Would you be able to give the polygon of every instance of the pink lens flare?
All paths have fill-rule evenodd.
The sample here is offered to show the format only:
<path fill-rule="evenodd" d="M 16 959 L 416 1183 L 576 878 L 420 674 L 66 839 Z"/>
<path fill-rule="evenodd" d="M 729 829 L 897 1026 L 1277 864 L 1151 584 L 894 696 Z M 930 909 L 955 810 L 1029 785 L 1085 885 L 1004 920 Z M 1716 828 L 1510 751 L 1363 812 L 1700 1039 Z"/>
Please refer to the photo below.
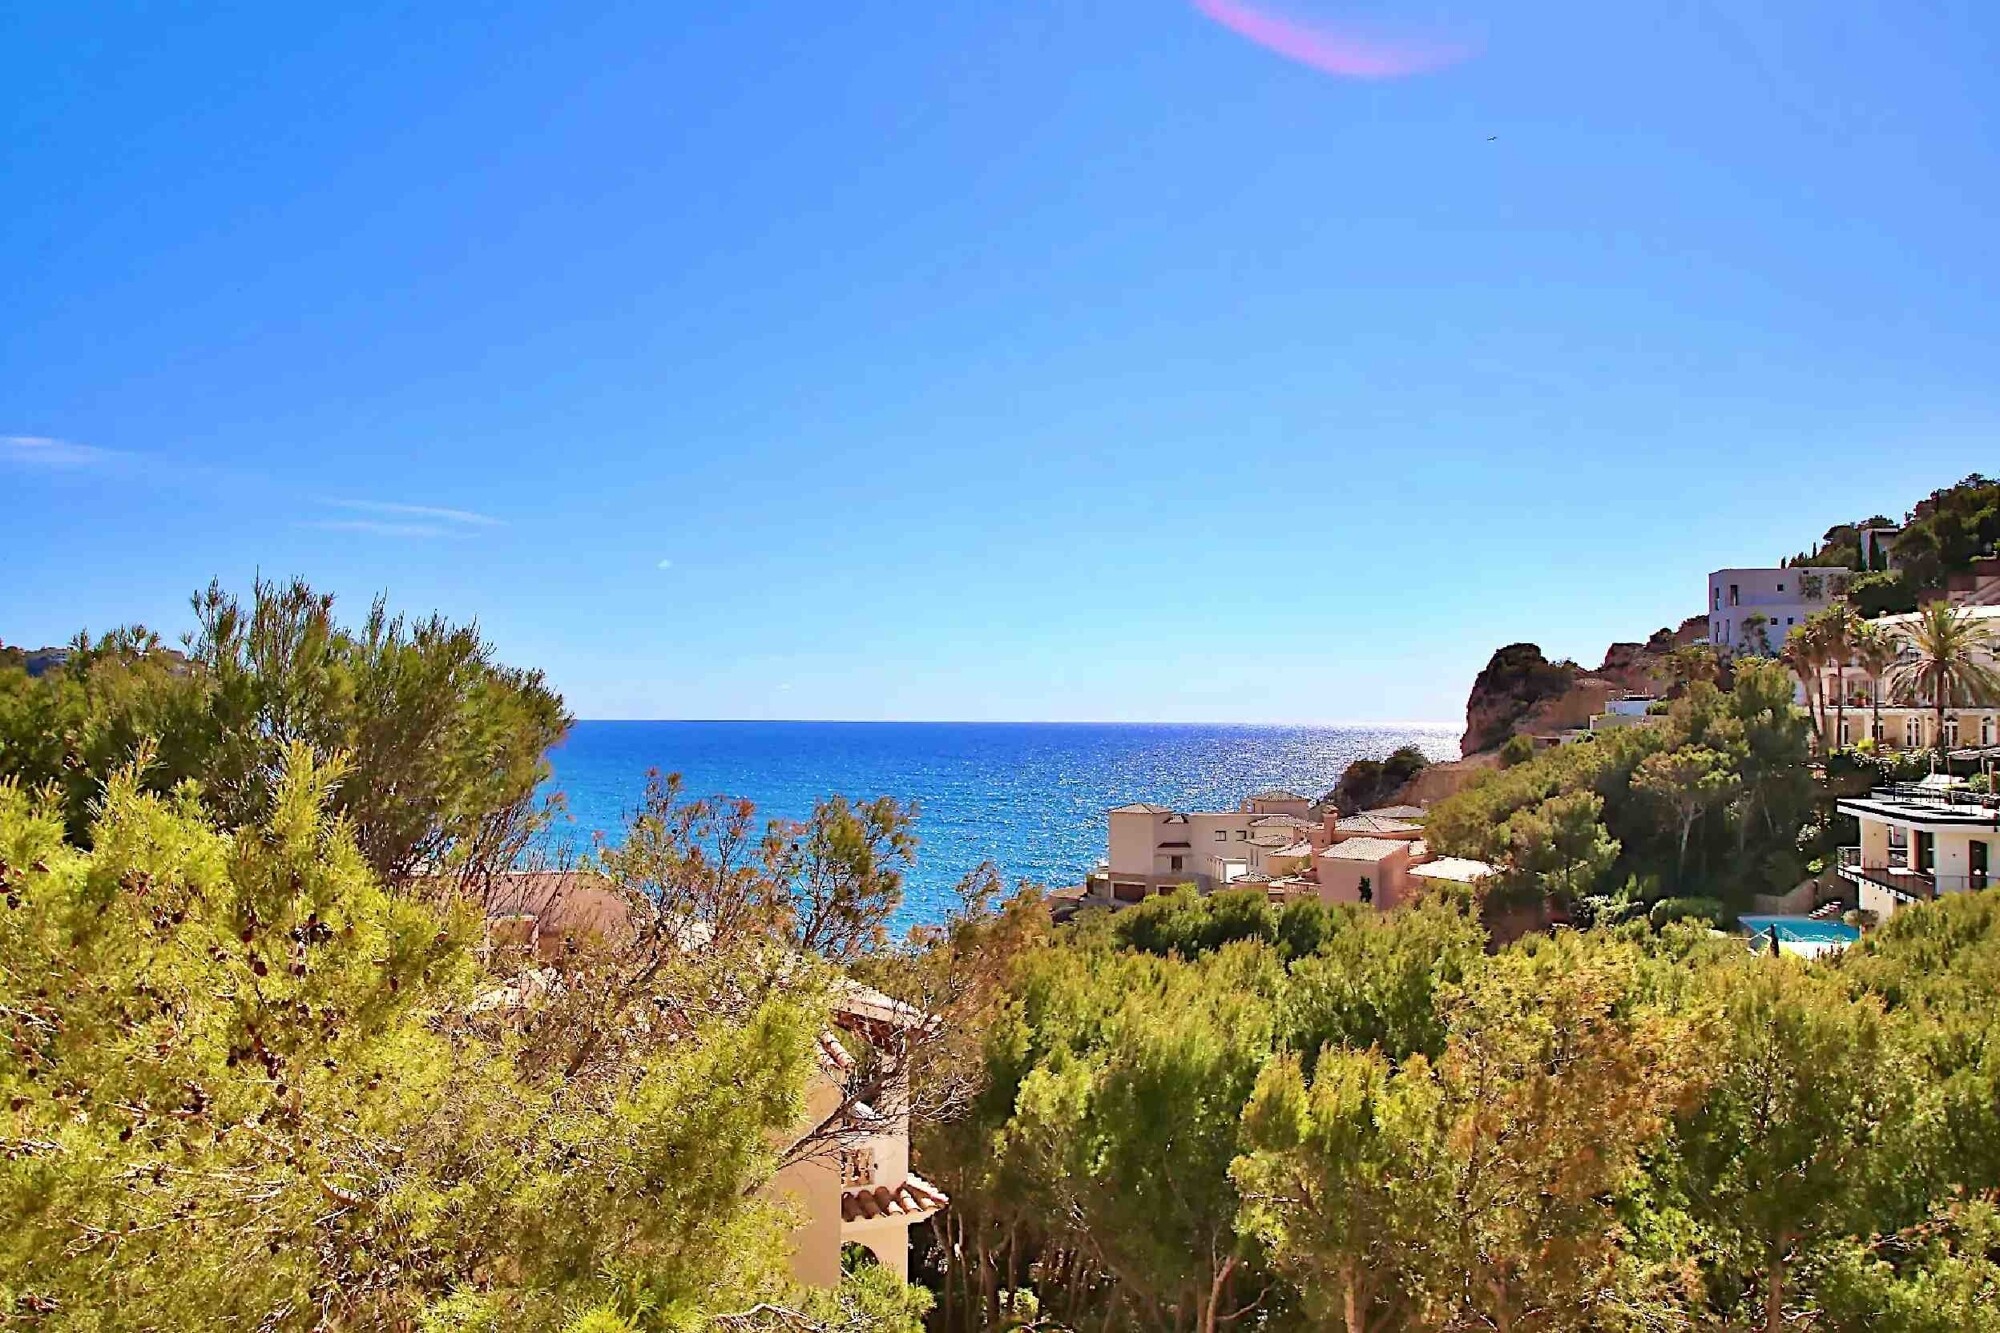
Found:
<path fill-rule="evenodd" d="M 1387 80 L 1436 71 L 1469 58 L 1474 52 L 1469 46 L 1416 41 L 1379 39 L 1307 24 L 1233 0 L 1190 0 L 1196 9 L 1212 20 L 1249 41 L 1290 59 L 1338 77 L 1367 80 Z"/>

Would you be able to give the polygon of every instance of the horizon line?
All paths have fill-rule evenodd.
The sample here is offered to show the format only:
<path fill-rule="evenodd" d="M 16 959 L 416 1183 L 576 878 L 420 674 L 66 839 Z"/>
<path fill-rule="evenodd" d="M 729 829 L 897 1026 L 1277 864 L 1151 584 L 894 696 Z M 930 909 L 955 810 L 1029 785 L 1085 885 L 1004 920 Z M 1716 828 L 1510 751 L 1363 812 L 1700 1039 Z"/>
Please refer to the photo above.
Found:
<path fill-rule="evenodd" d="M 832 725 L 1083 726 L 1234 727 L 1331 729 L 1345 728 L 1449 730 L 1463 727 L 1458 720 L 1322 721 L 1263 721 L 1217 720 L 1195 721 L 1088 719 L 982 719 L 914 718 L 903 719 L 855 718 L 587 717 L 577 716 L 575 722 L 667 723 L 672 724 L 817 724 Z"/>

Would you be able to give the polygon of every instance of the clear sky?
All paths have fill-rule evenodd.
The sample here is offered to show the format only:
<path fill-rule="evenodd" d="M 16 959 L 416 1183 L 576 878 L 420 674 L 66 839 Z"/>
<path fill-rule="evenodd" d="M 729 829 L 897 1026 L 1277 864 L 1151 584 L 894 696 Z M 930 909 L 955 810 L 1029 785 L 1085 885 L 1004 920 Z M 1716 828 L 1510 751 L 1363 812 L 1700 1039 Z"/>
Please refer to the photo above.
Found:
<path fill-rule="evenodd" d="M 39 643 L 136 619 L 178 634 L 196 586 L 300 573 L 362 611 L 369 596 L 481 623 L 509 660 L 545 666 L 580 716 L 1330 721 L 1453 719 L 1488 652 L 1515 638 L 1584 658 L 1699 610 L 1709 568 L 1775 562 L 1826 528 L 2000 463 L 2000 8 L 1988 0 L 1354 5 L 1318 0 L 622 4 L 111 6 L 79 2 L 8 5 L 0 16 L 0 641 Z"/>

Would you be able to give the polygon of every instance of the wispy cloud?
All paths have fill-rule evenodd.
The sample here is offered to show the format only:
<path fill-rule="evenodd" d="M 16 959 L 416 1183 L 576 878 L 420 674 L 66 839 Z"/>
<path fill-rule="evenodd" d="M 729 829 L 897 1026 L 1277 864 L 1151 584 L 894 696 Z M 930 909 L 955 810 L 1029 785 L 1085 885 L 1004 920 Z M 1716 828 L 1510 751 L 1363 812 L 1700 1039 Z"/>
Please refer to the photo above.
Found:
<path fill-rule="evenodd" d="M 657 564 L 657 568 L 661 570 L 666 570 L 672 568 L 674 562 L 670 559 L 660 559 Z"/>
<path fill-rule="evenodd" d="M 301 522 L 298 526 L 321 531 L 342 532 L 401 538 L 440 538 L 464 535 L 465 529 L 446 525 L 364 519 L 327 519 Z"/>
<path fill-rule="evenodd" d="M 1460 62 L 1476 54 L 1472 46 L 1410 38 L 1393 38 L 1371 35 L 1331 24 L 1311 24 L 1236 0 L 1190 0 L 1196 10 L 1236 34 L 1283 57 L 1339 77 L 1366 80 L 1388 80 L 1435 71 Z"/>
<path fill-rule="evenodd" d="M 330 500 L 326 502 L 333 507 L 363 513 L 370 513 L 415 520 L 431 520 L 437 523 L 470 527 L 502 526 L 502 520 L 488 515 L 461 509 L 401 503 L 348 500 Z"/>
<path fill-rule="evenodd" d="M 0 437 L 0 462 L 50 468 L 79 468 L 97 466 L 126 457 L 120 452 L 65 440 L 40 436 L 12 435 Z"/>

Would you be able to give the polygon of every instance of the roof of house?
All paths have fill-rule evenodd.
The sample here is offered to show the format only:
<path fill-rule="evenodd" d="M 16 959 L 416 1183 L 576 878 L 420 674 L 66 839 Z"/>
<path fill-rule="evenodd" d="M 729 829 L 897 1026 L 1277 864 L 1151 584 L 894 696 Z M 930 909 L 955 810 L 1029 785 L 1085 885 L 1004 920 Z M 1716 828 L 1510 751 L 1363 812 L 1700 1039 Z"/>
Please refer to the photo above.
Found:
<path fill-rule="evenodd" d="M 1421 824 L 1377 814 L 1366 813 L 1339 820 L 1335 826 L 1336 831 L 1344 833 L 1371 834 L 1402 833 L 1420 833 L 1424 829 Z"/>
<path fill-rule="evenodd" d="M 1288 857 L 1306 857 L 1312 855 L 1313 849 L 1310 840 L 1300 840 L 1273 851 L 1270 855 Z"/>
<path fill-rule="evenodd" d="M 1267 827 L 1284 827 L 1303 830 L 1314 827 L 1313 822 L 1291 814 L 1278 813 L 1259 816 L 1249 821 L 1249 828 Z"/>
<path fill-rule="evenodd" d="M 1360 813 L 1364 816 L 1375 816 L 1395 820 L 1417 820 L 1425 816 L 1427 812 L 1424 807 L 1410 804 L 1401 804 L 1371 809 Z"/>
<path fill-rule="evenodd" d="M 948 1205 L 948 1196 L 915 1174 L 909 1174 L 902 1183 L 894 1187 L 878 1186 L 847 1191 L 842 1194 L 841 1209 L 843 1221 L 849 1222 L 887 1216 L 928 1215 Z"/>
<path fill-rule="evenodd" d="M 1485 862 L 1464 858 L 1448 857 L 1410 867 L 1409 873 L 1422 878 L 1447 880 L 1464 883 L 1475 883 L 1496 873 L 1496 868 Z"/>
<path fill-rule="evenodd" d="M 1254 800 L 1269 800 L 1302 801 L 1306 798 L 1295 792 L 1285 789 L 1274 788 L 1255 792 L 1247 799 Z"/>
<path fill-rule="evenodd" d="M 1408 841 L 1370 837 L 1355 837 L 1336 844 L 1321 853 L 1322 859 L 1331 859 L 1367 862 L 1377 862 L 1399 854 L 1407 854 L 1411 848 Z"/>
<path fill-rule="evenodd" d="M 1171 808 L 1151 803 L 1136 802 L 1112 808 L 1111 813 L 1140 813 L 1157 815 L 1174 813 Z"/>

